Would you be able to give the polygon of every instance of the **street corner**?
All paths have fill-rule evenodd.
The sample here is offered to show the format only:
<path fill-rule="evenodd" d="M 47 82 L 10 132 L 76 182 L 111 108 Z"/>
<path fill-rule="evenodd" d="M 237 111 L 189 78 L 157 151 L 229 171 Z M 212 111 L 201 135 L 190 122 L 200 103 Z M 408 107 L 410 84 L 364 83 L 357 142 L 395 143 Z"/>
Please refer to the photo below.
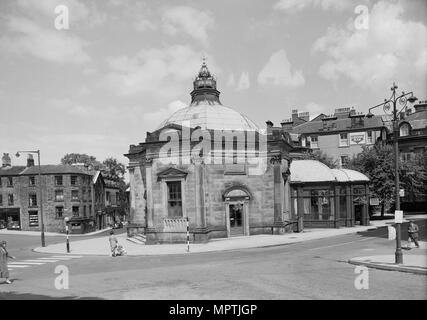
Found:
<path fill-rule="evenodd" d="M 403 264 L 395 264 L 395 256 L 390 254 L 391 255 L 381 255 L 361 257 L 356 257 L 348 260 L 348 263 L 355 265 L 360 265 L 376 269 L 390 271 L 395 271 L 404 272 L 422 275 L 427 275 L 427 254 L 419 254 L 405 255 L 403 258 Z"/>

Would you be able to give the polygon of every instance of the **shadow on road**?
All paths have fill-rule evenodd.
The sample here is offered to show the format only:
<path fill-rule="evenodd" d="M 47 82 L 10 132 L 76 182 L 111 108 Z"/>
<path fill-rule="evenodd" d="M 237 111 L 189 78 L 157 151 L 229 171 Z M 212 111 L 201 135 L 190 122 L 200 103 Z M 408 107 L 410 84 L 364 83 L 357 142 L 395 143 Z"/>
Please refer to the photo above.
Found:
<path fill-rule="evenodd" d="M 359 235 L 366 237 L 374 237 L 387 239 L 388 237 L 388 231 L 387 227 L 382 227 L 372 230 L 362 231 L 364 232 L 358 232 L 358 236 Z M 427 228 L 427 220 L 423 219 L 425 220 L 417 220 L 414 222 L 418 225 L 419 229 L 419 240 L 422 241 L 426 241 L 427 237 L 426 226 Z M 408 238 L 408 234 L 407 230 L 408 226 L 408 223 L 403 223 L 401 226 L 401 236 L 403 240 L 407 240 Z M 390 224 L 390 226 L 394 226 L 394 224 Z"/>
<path fill-rule="evenodd" d="M 14 291 L 10 292 L 0 292 L 0 300 L 104 300 L 104 299 L 97 297 L 79 297 L 75 296 L 55 297 L 40 294 L 22 293 L 12 292 Z"/>

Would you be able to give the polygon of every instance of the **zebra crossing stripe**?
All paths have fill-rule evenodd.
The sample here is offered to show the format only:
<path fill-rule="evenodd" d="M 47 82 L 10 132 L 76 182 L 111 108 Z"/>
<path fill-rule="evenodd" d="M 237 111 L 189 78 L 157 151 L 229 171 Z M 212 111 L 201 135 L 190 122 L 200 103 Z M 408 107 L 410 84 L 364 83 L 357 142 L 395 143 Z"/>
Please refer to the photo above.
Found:
<path fill-rule="evenodd" d="M 31 262 L 46 263 L 56 262 L 59 260 L 23 260 L 26 262 Z"/>
<path fill-rule="evenodd" d="M 61 256 L 57 255 L 59 256 L 53 256 L 50 258 L 67 258 L 71 259 L 76 258 L 81 258 L 84 256 Z"/>

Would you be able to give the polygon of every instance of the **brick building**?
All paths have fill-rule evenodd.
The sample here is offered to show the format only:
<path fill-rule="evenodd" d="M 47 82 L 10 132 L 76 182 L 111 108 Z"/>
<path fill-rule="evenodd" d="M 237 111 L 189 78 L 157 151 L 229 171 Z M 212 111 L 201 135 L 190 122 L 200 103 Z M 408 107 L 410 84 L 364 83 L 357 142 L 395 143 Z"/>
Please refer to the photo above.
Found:
<path fill-rule="evenodd" d="M 293 110 L 291 119 L 283 120 L 281 123 L 283 129 L 291 134 L 293 141 L 303 147 L 307 147 L 313 150 L 321 150 L 334 158 L 339 165 L 343 165 L 354 156 L 362 151 L 362 146 L 373 145 L 380 136 L 383 128 L 385 128 L 384 120 L 382 116 L 374 116 L 370 118 L 361 113 L 357 113 L 354 108 L 340 108 L 335 110 L 334 115 L 329 115 L 321 114 L 309 121 L 309 112 L 300 113 L 296 110 Z"/>
<path fill-rule="evenodd" d="M 62 232 L 65 227 L 64 220 L 65 216 L 70 218 L 71 233 L 81 233 L 93 231 L 97 227 L 94 203 L 100 205 L 102 200 L 95 199 L 96 193 L 93 188 L 97 185 L 97 179 L 94 179 L 94 174 L 84 167 L 71 165 L 41 165 L 42 200 L 40 198 L 40 189 L 39 170 L 38 166 L 34 166 L 34 161 L 30 155 L 27 161 L 27 166 L 12 166 L 10 155 L 5 153 L 2 159 L 2 166 L 0 170 L 0 224 L 4 227 L 26 230 L 40 230 L 40 205 L 43 205 L 43 214 L 45 231 L 52 232 Z"/>

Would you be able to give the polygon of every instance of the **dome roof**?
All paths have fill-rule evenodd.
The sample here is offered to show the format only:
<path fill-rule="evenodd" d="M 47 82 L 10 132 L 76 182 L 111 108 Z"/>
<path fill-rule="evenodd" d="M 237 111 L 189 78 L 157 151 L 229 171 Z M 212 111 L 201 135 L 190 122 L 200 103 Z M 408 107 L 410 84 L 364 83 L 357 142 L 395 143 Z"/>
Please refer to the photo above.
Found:
<path fill-rule="evenodd" d="M 327 166 L 319 161 L 313 160 L 295 160 L 291 162 L 290 171 L 291 172 L 290 179 L 291 182 L 369 182 L 369 178 L 365 175 L 357 171 L 348 169 L 331 169 Z"/>
<path fill-rule="evenodd" d="M 159 126 L 159 129 L 169 124 L 176 124 L 193 128 L 198 126 L 202 129 L 227 130 L 258 131 L 259 129 L 257 125 L 244 115 L 228 107 L 224 106 L 219 103 L 213 103 L 209 101 L 205 101 L 179 110 L 174 113 Z"/>
<path fill-rule="evenodd" d="M 205 61 L 203 61 L 202 67 L 193 82 L 193 90 L 190 94 L 192 99 L 190 106 L 177 111 L 159 125 L 158 130 L 169 124 L 176 124 L 193 128 L 198 126 L 202 129 L 248 131 L 258 131 L 259 129 L 257 125 L 244 115 L 228 107 L 222 105 L 219 99 L 220 92 L 218 91 L 216 86 L 217 82 L 215 78 L 208 69 Z"/>

